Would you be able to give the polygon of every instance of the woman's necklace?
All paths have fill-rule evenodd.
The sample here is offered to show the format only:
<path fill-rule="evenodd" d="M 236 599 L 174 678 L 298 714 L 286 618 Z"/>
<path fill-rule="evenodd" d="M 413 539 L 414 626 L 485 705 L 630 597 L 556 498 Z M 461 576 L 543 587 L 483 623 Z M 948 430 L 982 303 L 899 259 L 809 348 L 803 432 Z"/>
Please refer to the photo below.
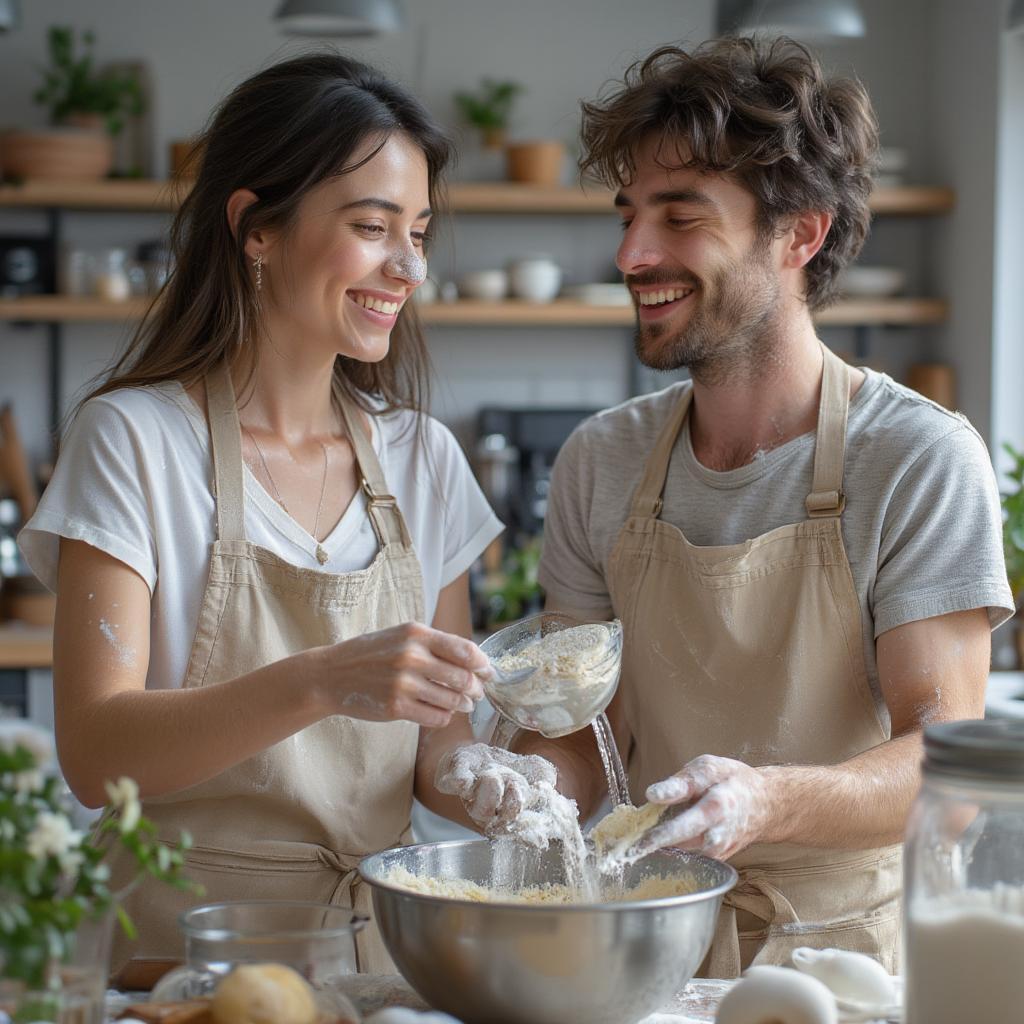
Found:
<path fill-rule="evenodd" d="M 319 541 L 319 523 L 325 494 L 328 471 L 328 452 L 325 444 L 318 440 L 323 453 L 324 468 L 319 499 L 312 534 L 313 538 L 316 543 L 315 555 L 318 562 L 322 565 L 328 561 L 329 555 Z M 243 425 L 243 429 L 255 447 L 265 474 L 271 486 L 276 501 L 290 518 L 295 519 L 289 511 L 273 478 L 263 452 L 254 435 Z"/>

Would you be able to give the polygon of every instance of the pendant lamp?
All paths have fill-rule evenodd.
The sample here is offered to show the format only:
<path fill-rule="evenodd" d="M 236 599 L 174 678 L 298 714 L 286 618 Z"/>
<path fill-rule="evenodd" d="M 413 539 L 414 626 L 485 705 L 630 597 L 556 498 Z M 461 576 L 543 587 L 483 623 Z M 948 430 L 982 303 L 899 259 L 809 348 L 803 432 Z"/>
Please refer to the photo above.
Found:
<path fill-rule="evenodd" d="M 18 27 L 20 18 L 20 14 L 18 0 L 0 0 L 0 33 L 12 31 Z"/>
<path fill-rule="evenodd" d="M 865 36 L 865 25 L 863 15 L 856 0 L 719 0 L 718 13 L 718 33 L 746 36 L 757 35 L 785 35 L 804 42 L 825 42 Z"/>
<path fill-rule="evenodd" d="M 345 37 L 368 36 L 401 30 L 405 18 L 403 0 L 286 0 L 278 9 L 275 20 L 283 32 L 290 35 L 324 37 Z"/>

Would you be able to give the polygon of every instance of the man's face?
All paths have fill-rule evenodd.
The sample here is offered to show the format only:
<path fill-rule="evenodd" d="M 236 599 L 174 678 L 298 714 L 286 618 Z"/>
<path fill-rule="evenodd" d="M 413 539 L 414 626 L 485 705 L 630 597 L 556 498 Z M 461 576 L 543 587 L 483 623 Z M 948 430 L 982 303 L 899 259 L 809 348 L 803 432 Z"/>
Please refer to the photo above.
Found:
<path fill-rule="evenodd" d="M 756 224 L 757 204 L 753 194 L 727 176 L 683 168 L 667 170 L 656 163 L 657 139 L 650 140 L 638 150 L 635 177 L 617 193 L 616 204 L 622 217 L 623 235 L 616 261 L 632 294 L 637 311 L 636 351 L 641 362 L 662 371 L 687 366 L 695 377 L 717 379 L 738 363 L 760 362 L 769 352 L 780 312 L 782 287 L 772 241 L 759 235 Z M 663 163 L 677 163 L 674 151 L 665 150 Z"/>

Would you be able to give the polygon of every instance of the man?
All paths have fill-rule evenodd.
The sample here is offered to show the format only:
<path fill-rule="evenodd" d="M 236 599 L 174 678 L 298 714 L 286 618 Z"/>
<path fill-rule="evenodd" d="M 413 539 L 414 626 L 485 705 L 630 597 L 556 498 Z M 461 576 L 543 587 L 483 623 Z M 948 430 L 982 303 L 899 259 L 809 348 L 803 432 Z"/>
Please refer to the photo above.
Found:
<path fill-rule="evenodd" d="M 869 226 L 868 199 L 878 131 L 866 92 L 856 81 L 827 80 L 816 61 L 798 44 L 730 39 L 708 43 L 691 53 L 665 47 L 629 71 L 621 88 L 603 101 L 584 104 L 582 165 L 615 189 L 624 234 L 616 258 L 637 308 L 636 352 L 645 365 L 660 369 L 688 368 L 692 379 L 602 413 L 582 425 L 563 448 L 554 471 L 540 575 L 549 607 L 591 619 L 618 616 L 625 627 L 623 672 L 610 715 L 627 762 L 633 798 L 679 806 L 650 845 L 674 845 L 732 861 L 741 883 L 727 900 L 704 973 L 727 978 L 753 962 L 785 962 L 795 946 L 840 947 L 868 952 L 896 970 L 901 876 L 899 843 L 918 780 L 921 729 L 929 722 L 982 716 L 992 628 L 1013 612 L 1002 556 L 998 493 L 984 444 L 969 424 L 874 371 L 849 368 L 819 342 L 811 317 L 835 296 L 838 274 L 857 256 Z M 589 814 L 602 796 L 603 774 L 589 734 L 552 742 L 530 733 L 516 747 L 556 763 L 561 787 Z"/>

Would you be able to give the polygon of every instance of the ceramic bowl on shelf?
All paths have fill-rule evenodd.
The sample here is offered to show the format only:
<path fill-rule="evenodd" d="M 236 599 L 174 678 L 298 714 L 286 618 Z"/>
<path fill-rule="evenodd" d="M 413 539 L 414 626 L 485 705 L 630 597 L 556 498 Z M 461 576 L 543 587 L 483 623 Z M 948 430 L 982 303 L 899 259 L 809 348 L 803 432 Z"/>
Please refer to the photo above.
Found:
<path fill-rule="evenodd" d="M 868 266 L 855 265 L 848 268 L 841 275 L 839 289 L 842 294 L 848 297 L 885 297 L 899 294 L 904 289 L 906 282 L 906 272 L 900 267 Z"/>
<path fill-rule="evenodd" d="M 632 304 L 632 298 L 626 285 L 621 283 L 587 283 L 566 288 L 565 293 L 567 297 L 588 305 L 611 306 L 628 306 Z"/>
<path fill-rule="evenodd" d="M 460 277 L 458 283 L 458 289 L 460 297 L 473 300 L 492 301 L 499 301 L 507 296 L 508 290 L 508 276 L 506 271 L 497 269 L 488 269 L 467 272 Z"/>
<path fill-rule="evenodd" d="M 549 256 L 538 255 L 521 258 L 509 264 L 508 272 L 510 288 L 513 295 L 528 302 L 545 303 L 552 301 L 558 294 L 561 285 L 562 271 L 558 264 Z"/>

